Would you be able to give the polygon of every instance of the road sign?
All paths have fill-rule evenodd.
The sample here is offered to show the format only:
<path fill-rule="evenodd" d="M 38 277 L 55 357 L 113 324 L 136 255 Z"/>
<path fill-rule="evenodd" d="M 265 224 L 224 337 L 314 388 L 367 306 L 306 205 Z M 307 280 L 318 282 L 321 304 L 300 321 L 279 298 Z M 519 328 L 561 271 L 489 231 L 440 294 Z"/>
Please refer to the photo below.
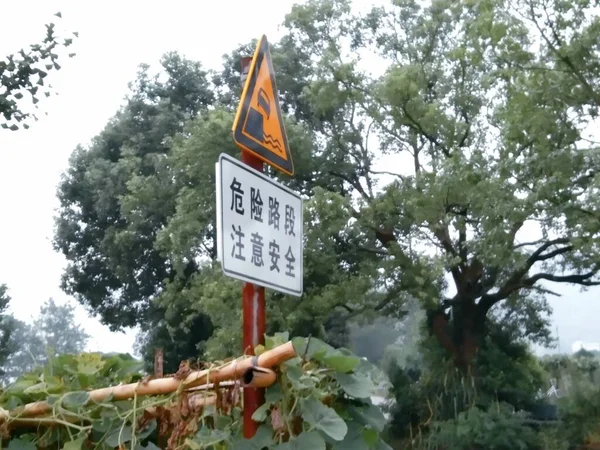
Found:
<path fill-rule="evenodd" d="M 236 144 L 245 150 L 255 155 L 267 163 L 290 175 L 294 175 L 294 167 L 289 147 L 280 107 L 273 65 L 267 38 L 263 35 L 260 40 L 254 55 L 244 87 L 234 122 L 233 129 L 233 134 Z"/>
<path fill-rule="evenodd" d="M 297 296 L 303 295 L 303 229 L 302 200 L 300 196 L 281 184 L 267 177 L 239 161 L 225 154 L 221 154 L 217 166 L 217 233 L 219 256 L 224 273 L 228 276 Z"/>

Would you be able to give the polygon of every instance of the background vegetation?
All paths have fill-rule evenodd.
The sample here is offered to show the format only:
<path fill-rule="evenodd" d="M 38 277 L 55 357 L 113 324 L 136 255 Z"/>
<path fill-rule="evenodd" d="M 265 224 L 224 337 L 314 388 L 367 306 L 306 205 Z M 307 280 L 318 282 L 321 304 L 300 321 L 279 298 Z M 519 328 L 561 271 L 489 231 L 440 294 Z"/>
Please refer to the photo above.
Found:
<path fill-rule="evenodd" d="M 310 335 L 336 347 L 348 347 L 383 368 L 391 384 L 385 439 L 395 448 L 462 449 L 566 449 L 600 444 L 599 355 L 585 353 L 541 359 L 532 355 L 531 344 L 552 345 L 547 300 L 555 283 L 568 283 L 588 287 L 600 284 L 599 146 L 593 135 L 600 98 L 600 17 L 590 0 L 473 0 L 397 1 L 358 15 L 347 0 L 310 0 L 291 9 L 284 22 L 285 34 L 272 48 L 283 111 L 296 169 L 295 178 L 269 173 L 305 197 L 305 293 L 300 299 L 268 292 L 268 334 L 287 330 L 290 337 Z M 241 337 L 238 281 L 224 278 L 216 261 L 214 166 L 218 153 L 238 154 L 230 134 L 239 95 L 239 57 L 253 53 L 254 41 L 225 54 L 221 69 L 213 72 L 173 51 L 162 58 L 160 77 L 143 64 L 123 106 L 89 145 L 75 148 L 57 192 L 60 203 L 53 245 L 68 261 L 62 288 L 114 330 L 134 325 L 141 328 L 137 346 L 149 369 L 155 347 L 165 348 L 165 372 L 174 372 L 183 358 L 218 360 L 237 354 Z M 46 355 L 83 350 L 86 334 L 50 301 L 32 331 L 5 314 L 9 299 L 5 288 L 1 289 L 1 354 L 6 380 L 29 367 L 22 358 L 45 362 Z M 12 90 L 11 55 L 0 69 L 3 86 Z M 17 103 L 8 104 L 4 118 L 19 120 Z M 23 56 L 22 67 L 32 67 L 34 62 Z M 15 349 L 14 339 L 30 347 Z M 72 337 L 57 338 L 49 329 Z M 389 160 L 382 171 L 378 158 Z"/>

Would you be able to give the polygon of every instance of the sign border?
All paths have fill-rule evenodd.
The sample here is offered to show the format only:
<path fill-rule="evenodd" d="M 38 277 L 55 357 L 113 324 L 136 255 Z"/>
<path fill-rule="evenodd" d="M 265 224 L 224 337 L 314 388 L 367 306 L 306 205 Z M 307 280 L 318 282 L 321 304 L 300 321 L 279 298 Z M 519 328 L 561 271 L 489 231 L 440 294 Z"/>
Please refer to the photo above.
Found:
<path fill-rule="evenodd" d="M 290 176 L 294 176 L 295 170 L 284 122 L 279 101 L 274 69 L 267 39 L 265 35 L 262 35 L 258 44 L 249 70 L 247 79 L 243 89 L 239 106 L 234 120 L 233 129 L 233 134 L 234 140 L 239 147 L 255 155 L 262 160 Z M 277 115 L 281 127 L 284 149 L 288 156 L 288 160 L 286 161 L 276 154 L 267 150 L 262 146 L 253 140 L 245 136 L 242 131 L 250 109 L 250 103 L 257 81 L 257 72 L 266 57 L 271 81 L 274 91 L 276 105 Z"/>
<path fill-rule="evenodd" d="M 273 179 L 266 176 L 240 161 L 225 153 L 220 153 L 218 163 L 219 163 L 217 194 L 219 197 L 217 204 L 220 202 L 220 207 L 217 205 L 218 215 L 218 232 L 221 236 L 220 240 L 221 260 L 221 265 L 224 275 L 269 288 L 288 294 L 299 297 L 303 296 L 304 254 L 304 243 L 302 242 L 300 246 L 300 260 L 299 271 L 302 275 L 300 278 L 300 287 L 299 291 L 293 290 L 275 283 L 271 283 L 231 270 L 226 269 L 224 261 L 225 243 L 223 226 L 224 220 L 224 204 L 223 206 L 224 195 L 221 191 L 221 186 L 223 178 L 223 167 L 222 162 L 226 161 L 252 174 L 257 176 L 277 188 L 299 199 L 301 203 L 301 207 L 299 217 L 299 222 L 302 228 L 301 237 L 302 241 L 304 240 L 303 217 L 303 198 L 297 193 Z"/>

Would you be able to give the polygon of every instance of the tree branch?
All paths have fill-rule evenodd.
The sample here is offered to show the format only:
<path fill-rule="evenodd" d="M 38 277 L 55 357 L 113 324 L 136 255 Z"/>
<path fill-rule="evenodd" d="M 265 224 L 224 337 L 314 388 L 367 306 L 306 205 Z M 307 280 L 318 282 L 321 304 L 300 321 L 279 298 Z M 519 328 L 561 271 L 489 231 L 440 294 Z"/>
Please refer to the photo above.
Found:
<path fill-rule="evenodd" d="M 370 170 L 370 173 L 376 175 L 387 175 L 394 176 L 399 178 L 403 181 L 405 181 L 405 176 L 403 175 L 388 171 L 380 171 Z"/>
<path fill-rule="evenodd" d="M 347 305 L 343 303 L 336 303 L 338 304 L 334 305 L 334 309 L 336 307 L 340 307 L 346 309 L 350 314 L 354 314 L 356 311 L 355 309 L 350 307 Z"/>
<path fill-rule="evenodd" d="M 549 274 L 540 274 L 542 277 L 535 278 L 536 276 L 527 279 L 523 279 L 535 263 L 547 260 L 573 250 L 573 246 L 568 245 L 547 253 L 545 253 L 551 246 L 570 243 L 568 238 L 559 238 L 547 242 L 542 245 L 529 256 L 522 267 L 514 271 L 505 284 L 501 287 L 497 293 L 489 295 L 483 295 L 479 303 L 479 307 L 484 311 L 488 311 L 496 303 L 507 298 L 512 293 L 522 288 L 528 288 L 532 287 L 534 283 L 540 279 L 549 279 L 544 276 L 553 276 Z"/>
<path fill-rule="evenodd" d="M 600 286 L 600 281 L 591 281 L 590 279 L 599 272 L 597 270 L 593 270 L 589 272 L 584 274 L 577 274 L 565 275 L 561 276 L 545 273 L 539 273 L 525 280 L 524 279 L 524 284 L 531 286 L 540 280 L 546 280 L 559 283 L 568 283 L 579 284 L 585 286 Z"/>
<path fill-rule="evenodd" d="M 359 181 L 353 180 L 350 177 L 339 172 L 330 170 L 328 173 L 341 179 L 347 182 L 356 189 L 367 202 L 371 203 L 372 200 L 366 192 L 362 186 Z"/>
<path fill-rule="evenodd" d="M 448 148 L 439 142 L 437 138 L 424 130 L 420 123 L 415 120 L 407 111 L 405 107 L 401 108 L 407 118 L 412 124 L 412 126 L 408 125 L 417 131 L 423 136 L 427 138 L 430 142 L 436 146 L 441 149 L 442 153 L 447 157 L 451 157 L 451 154 Z"/>

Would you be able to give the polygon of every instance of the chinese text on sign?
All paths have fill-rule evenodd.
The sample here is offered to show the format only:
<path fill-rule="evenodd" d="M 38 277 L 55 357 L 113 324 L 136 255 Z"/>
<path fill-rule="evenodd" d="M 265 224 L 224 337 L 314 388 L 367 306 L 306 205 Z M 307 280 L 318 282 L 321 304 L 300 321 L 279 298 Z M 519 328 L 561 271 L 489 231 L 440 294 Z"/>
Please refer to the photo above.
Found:
<path fill-rule="evenodd" d="M 217 184 L 219 255 L 224 273 L 229 276 L 257 284 L 286 293 L 298 296 L 302 295 L 303 258 L 302 199 L 294 192 L 227 155 L 221 154 L 217 168 Z"/>

